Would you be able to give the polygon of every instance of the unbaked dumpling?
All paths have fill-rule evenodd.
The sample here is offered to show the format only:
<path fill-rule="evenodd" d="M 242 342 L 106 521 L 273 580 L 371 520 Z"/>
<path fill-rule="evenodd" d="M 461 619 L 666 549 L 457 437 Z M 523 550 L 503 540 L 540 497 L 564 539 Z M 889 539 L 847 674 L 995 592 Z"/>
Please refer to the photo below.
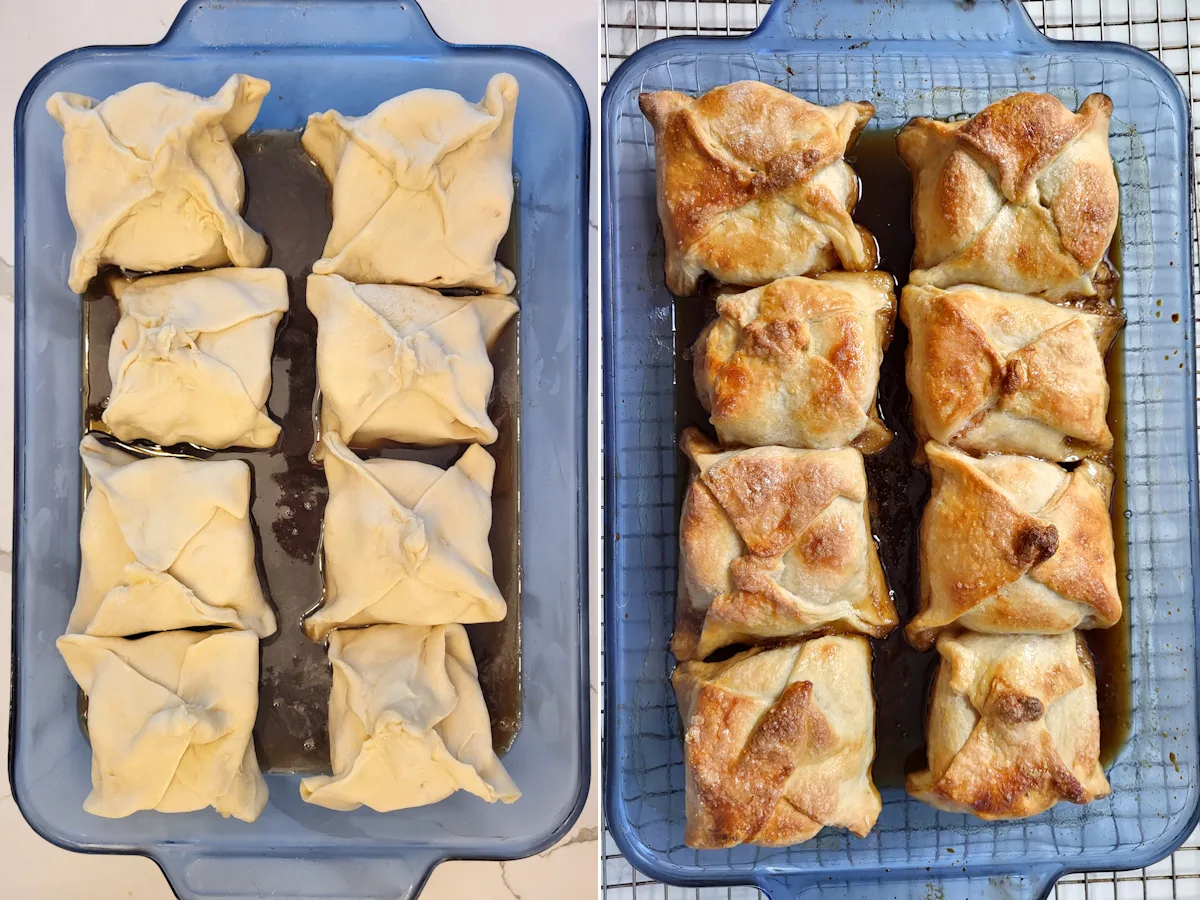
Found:
<path fill-rule="evenodd" d="M 970 119 L 948 123 L 917 117 L 897 137 L 897 150 L 913 176 L 913 225 L 916 241 L 909 284 L 943 286 L 972 283 L 1017 293 L 1058 298 L 1071 294 L 1094 295 L 1098 270 L 1114 234 L 1119 214 L 1118 187 L 1108 143 L 1112 101 L 1102 93 L 1088 96 L 1075 114 L 1049 94 L 1019 93 L 991 104 Z"/>
<path fill-rule="evenodd" d="M 364 117 L 349 117 L 332 110 L 310 116 L 302 140 L 303 147 L 319 165 L 331 186 L 333 221 L 322 257 L 313 264 L 314 274 L 337 274 L 358 283 L 401 283 L 443 287 L 469 287 L 497 293 L 511 293 L 515 286 L 514 274 L 495 260 L 497 248 L 508 228 L 514 194 L 512 162 L 513 122 L 518 92 L 517 80 L 509 74 L 493 75 L 479 104 L 472 104 L 451 90 L 419 89 L 388 100 Z"/>
<path fill-rule="evenodd" d="M 928 769 L 908 775 L 905 787 L 914 797 L 943 811 L 972 814 L 986 820 L 1022 818 L 1039 814 L 1062 800 L 1084 805 L 1111 792 L 1099 761 L 1100 730 L 1093 662 L 1081 635 L 1070 632 L 1053 636 L 980 635 L 967 632 L 957 636 L 943 635 L 937 642 L 940 663 L 930 701 L 927 728 Z"/>
<path fill-rule="evenodd" d="M 89 435 L 82 440 L 80 452 L 91 483 L 79 528 L 82 562 L 77 597 L 66 631 L 101 636 L 123 636 L 201 626 L 222 626 L 253 631 L 264 638 L 276 630 L 275 614 L 263 596 L 255 564 L 255 545 L 249 516 L 250 470 L 241 460 L 202 461 L 169 457 L 142 458 L 106 445 Z"/>
<path fill-rule="evenodd" d="M 1080 628 L 1106 628 L 1117 622 L 1123 609 L 1117 587 L 1109 503 L 1113 484 L 1112 470 L 1088 460 L 1069 472 L 1052 463 L 1027 457 L 996 455 L 977 459 L 930 442 L 926 447 L 934 484 L 920 524 L 920 610 L 905 628 L 909 642 L 919 649 L 928 649 L 939 630 L 950 625 L 978 632 L 1054 634 Z"/>
<path fill-rule="evenodd" d="M 698 98 L 670 90 L 640 94 L 639 105 L 654 130 L 658 209 L 665 237 L 667 286 L 678 296 L 693 296 L 704 273 L 728 284 L 757 286 L 785 276 L 813 274 L 837 267 L 858 271 L 871 269 L 878 257 L 873 237 L 855 225 L 850 215 L 858 199 L 858 179 L 843 157 L 876 110 L 869 102 L 846 102 L 833 107 L 817 106 L 772 86 L 751 80 L 718 87 Z"/>
<path fill-rule="evenodd" d="M 329 488 L 323 531 L 325 594 L 323 605 L 304 622 L 307 633 L 319 641 L 334 627 L 388 623 L 424 625 L 502 621 L 507 605 L 493 577 L 490 545 L 491 498 L 495 461 L 481 446 L 471 444 L 450 470 L 409 460 L 358 459 L 335 432 L 322 435 L 323 460 Z"/>
<path fill-rule="evenodd" d="M 1106 419 L 1110 394 L 1104 359 L 1124 321 L 1119 311 L 1108 303 L 1090 305 L 1086 310 L 1052 304 L 1043 300 L 968 285 L 944 289 L 908 285 L 902 292 L 899 314 L 911 333 L 907 353 L 907 382 L 911 392 L 914 425 L 921 440 L 930 439 L 974 453 L 996 452 L 1026 454 L 1059 461 L 1107 455 L 1114 440 Z"/>
<path fill-rule="evenodd" d="M 245 192 L 243 170 L 231 144 L 251 127 L 271 86 L 266 81 L 241 74 L 231 76 L 213 97 L 201 97 L 154 83 L 139 83 L 102 101 L 76 94 L 56 92 L 47 102 L 47 110 L 63 128 L 67 206 L 78 235 L 70 266 L 69 285 L 81 294 L 102 265 L 110 264 L 136 272 L 159 272 L 185 266 L 204 268 L 229 264 L 247 267 L 261 266 L 267 255 L 266 241 L 241 218 Z"/>
<path fill-rule="evenodd" d="M 353 810 L 365 805 L 381 813 L 435 803 L 463 789 L 489 802 L 513 803 L 521 794 L 493 750 L 489 716 L 478 681 L 478 673 L 466 632 L 461 625 L 433 626 L 379 625 L 356 629 L 338 629 L 329 636 L 329 656 L 333 666 L 329 727 L 332 775 L 307 777 L 301 781 L 301 797 L 307 802 L 337 810 Z"/>
<path fill-rule="evenodd" d="M 318 321 L 317 363 L 322 402 L 322 430 L 337 432 L 349 446 L 367 446 L 383 440 L 430 445 L 468 441 L 489 444 L 497 439 L 497 429 L 488 416 L 487 406 L 493 383 L 493 368 L 487 352 L 518 309 L 514 300 L 497 294 L 455 299 L 421 287 L 385 285 L 356 285 L 338 276 L 311 275 L 307 284 L 307 302 Z"/>
<path fill-rule="evenodd" d="M 881 360 L 892 336 L 895 313 L 894 281 L 884 272 L 861 273 L 830 272 L 818 278 L 788 277 L 747 292 L 718 297 L 718 317 L 702 332 L 693 349 L 696 389 L 722 444 L 827 449 L 853 445 L 866 454 L 882 450 L 892 438 L 878 416 L 876 396 Z"/>
<path fill-rule="evenodd" d="M 686 662 L 677 667 L 672 677 L 684 732 L 684 759 L 686 778 L 686 844 L 695 849 L 718 849 L 748 843 L 764 846 L 787 846 L 809 840 L 825 826 L 845 828 L 862 838 L 871 830 L 881 810 L 881 798 L 871 778 L 875 723 L 869 642 L 860 636 L 830 636 L 772 649 L 755 648 L 717 663 Z"/>
<path fill-rule="evenodd" d="M 882 638 L 898 621 L 870 531 L 865 470 L 860 452 L 850 448 L 822 451 L 767 447 L 725 452 L 691 428 L 681 437 L 681 448 L 694 465 L 681 516 L 678 601 L 672 651 L 679 660 L 700 659 L 729 644 L 789 638 L 822 630 L 856 632 Z"/>
<path fill-rule="evenodd" d="M 56 644 L 72 675 L 87 696 L 87 729 L 92 751 L 92 791 L 84 802 L 84 810 L 99 817 L 120 818 L 141 810 L 175 813 L 212 807 L 222 815 L 253 822 L 267 803 L 268 792 L 255 755 L 253 729 L 258 707 L 259 642 L 251 632 L 218 631 L 205 633 L 173 631 L 133 640 L 66 634 Z"/>
<path fill-rule="evenodd" d="M 154 276 L 136 280 L 114 279 L 111 284 L 122 314 L 110 343 L 109 367 L 112 389 L 102 421 L 123 442 L 144 438 L 163 446 L 186 442 L 213 449 L 231 447 L 269 447 L 275 444 L 281 428 L 264 413 L 271 386 L 271 359 L 277 325 L 289 307 L 285 273 L 276 269 L 223 269 L 208 272 Z"/>

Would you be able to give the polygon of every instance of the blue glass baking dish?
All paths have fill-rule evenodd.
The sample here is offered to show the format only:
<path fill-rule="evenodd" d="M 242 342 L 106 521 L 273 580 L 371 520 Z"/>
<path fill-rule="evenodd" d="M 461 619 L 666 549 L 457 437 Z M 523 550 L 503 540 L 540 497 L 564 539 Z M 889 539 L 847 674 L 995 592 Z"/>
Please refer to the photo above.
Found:
<path fill-rule="evenodd" d="M 18 806 L 35 830 L 58 845 L 79 851 L 141 853 L 157 861 L 180 897 L 408 898 L 416 895 L 435 863 L 450 858 L 513 859 L 544 850 L 568 829 L 582 808 L 589 779 L 586 583 L 586 266 L 588 122 L 584 98 L 568 74 L 548 58 L 523 48 L 450 46 L 434 34 L 417 5 L 407 0 L 188 3 L 162 43 L 152 46 L 76 50 L 47 65 L 26 88 L 16 113 L 16 475 L 11 780 Z M 432 85 L 477 98 L 496 71 L 512 72 L 521 84 L 513 156 L 517 173 L 515 269 L 519 273 L 521 554 L 523 725 L 504 763 L 524 794 L 513 806 L 488 805 L 462 793 L 434 806 L 392 814 L 332 812 L 300 801 L 297 775 L 269 774 L 270 802 L 259 821 L 248 825 L 207 811 L 180 815 L 141 813 L 119 821 L 92 817 L 80 808 L 89 788 L 89 749 L 78 721 L 76 688 L 54 647 L 72 604 L 79 562 L 82 311 L 64 276 L 75 236 L 65 207 L 61 131 L 43 108 L 52 91 L 67 90 L 101 97 L 147 79 L 208 95 L 233 72 L 249 72 L 273 83 L 255 129 L 297 129 L 311 112 L 335 108 L 355 116 L 404 91 Z"/>
<path fill-rule="evenodd" d="M 605 802 L 608 827 L 631 863 L 650 877 L 687 886 L 757 884 L 773 898 L 1042 898 L 1064 871 L 1137 868 L 1167 855 L 1193 830 L 1198 811 L 1196 572 L 1200 571 L 1192 278 L 1191 130 L 1184 96 L 1171 73 L 1146 54 L 1121 44 L 1053 42 L 1038 34 L 1018 2 L 927 0 L 775 2 L 757 33 L 738 39 L 681 37 L 655 43 L 637 53 L 616 72 L 604 94 L 602 111 L 605 551 Z M 935 811 L 888 787 L 876 829 L 864 839 L 830 831 L 794 848 L 695 852 L 684 845 L 684 778 L 678 720 L 668 680 L 676 572 L 679 456 L 675 449 L 675 320 L 663 278 L 654 197 L 653 136 L 636 103 L 638 92 L 668 88 L 695 93 L 738 79 L 760 79 L 822 104 L 866 97 L 879 109 L 872 128 L 895 128 L 914 115 L 951 117 L 1021 89 L 1053 91 L 1072 107 L 1093 90 L 1106 92 L 1115 103 L 1111 144 L 1121 184 L 1123 305 L 1129 320 L 1118 365 L 1124 369 L 1125 495 L 1131 635 L 1132 732 L 1109 771 L 1113 795 L 1083 808 L 1065 804 L 1029 821 L 996 824 Z"/>

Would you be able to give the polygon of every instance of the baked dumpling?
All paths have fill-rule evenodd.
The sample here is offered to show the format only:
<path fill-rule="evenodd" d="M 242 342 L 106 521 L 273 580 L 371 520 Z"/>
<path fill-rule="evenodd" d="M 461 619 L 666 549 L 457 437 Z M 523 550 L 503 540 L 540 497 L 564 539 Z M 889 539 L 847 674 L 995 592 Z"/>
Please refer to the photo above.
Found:
<path fill-rule="evenodd" d="M 194 811 L 211 806 L 222 815 L 252 822 L 260 815 L 269 795 L 255 755 L 253 729 L 258 707 L 259 642 L 251 632 L 217 631 L 213 632 L 169 631 L 134 640 L 77 635 L 60 636 L 56 644 L 71 673 L 87 697 L 87 730 L 92 752 L 92 791 L 84 802 L 84 810 L 99 817 L 118 818 L 143 810 L 173 813 Z"/>
<path fill-rule="evenodd" d="M 680 447 L 694 465 L 681 516 L 678 600 L 672 651 L 679 660 L 701 659 L 729 644 L 789 638 L 821 630 L 858 632 L 880 638 L 894 628 L 898 620 L 870 532 L 865 471 L 861 454 L 852 448 L 821 451 L 768 447 L 724 452 L 694 429 L 684 431 Z"/>
<path fill-rule="evenodd" d="M 971 119 L 947 123 L 918 117 L 902 129 L 897 138 L 897 151 L 913 175 L 913 222 L 915 249 L 909 283 L 938 285 L 977 284 L 1017 293 L 1059 298 L 1072 294 L 1094 295 L 1097 271 L 1113 237 L 1119 214 L 1118 187 L 1108 143 L 1112 101 L 1102 93 L 1088 96 L 1075 114 L 1049 94 L 1019 93 L 991 104 Z"/>
<path fill-rule="evenodd" d="M 977 632 L 1054 634 L 1080 628 L 1106 628 L 1117 622 L 1123 609 L 1117 588 L 1110 509 L 1113 474 L 1109 468 L 1087 460 L 1070 472 L 1055 464 L 1027 457 L 997 455 L 976 459 L 934 443 L 927 444 L 933 487 L 920 524 L 920 610 L 905 628 L 908 641 L 919 649 L 927 649 L 941 628 L 952 625 Z"/>
<path fill-rule="evenodd" d="M 907 775 L 906 788 L 912 796 L 943 811 L 972 814 L 986 820 L 1022 818 L 1039 814 L 1063 799 L 1080 805 L 1107 795 L 1110 789 L 1099 761 L 1100 733 L 1093 662 L 1081 635 L 1071 632 L 1052 636 L 984 635 L 967 632 L 956 636 L 944 635 L 936 643 L 940 661 L 929 705 L 927 728 L 928 769 Z"/>
<path fill-rule="evenodd" d="M 511 293 L 516 285 L 513 274 L 495 260 L 497 248 L 508 228 L 514 194 L 512 162 L 513 122 L 519 89 L 515 77 L 499 73 L 490 79 L 483 100 L 474 105 L 450 90 L 419 89 L 388 100 L 364 117 L 348 117 L 332 110 L 309 117 L 301 145 L 319 165 L 332 188 L 332 226 L 321 258 L 312 265 L 314 274 L 338 274 L 358 283 L 401 283 L 445 287 L 469 287 L 497 293 Z"/>
<path fill-rule="evenodd" d="M 497 429 L 488 416 L 487 406 L 493 383 L 493 368 L 487 352 L 517 310 L 515 301 L 495 294 L 456 298 L 418 287 L 392 285 L 356 285 L 338 276 L 311 275 L 307 284 L 307 301 L 318 322 L 317 363 L 322 402 L 322 431 L 336 431 L 349 446 L 367 446 L 385 440 L 426 445 L 468 441 L 489 444 L 497 439 Z"/>
<path fill-rule="evenodd" d="M 385 625 L 333 631 L 329 641 L 329 655 L 334 671 L 329 707 L 329 727 L 332 775 L 307 777 L 301 781 L 301 797 L 307 802 L 338 810 L 352 810 L 365 805 L 381 813 L 435 803 L 463 789 L 489 802 L 513 803 L 521 794 L 493 750 L 490 722 L 470 644 L 462 625 L 435 626 Z"/>
<path fill-rule="evenodd" d="M 895 312 L 894 282 L 889 274 L 877 271 L 865 273 L 830 272 L 818 278 L 788 277 L 747 292 L 718 297 L 718 317 L 703 330 L 693 349 L 696 390 L 723 445 L 778 445 L 799 448 L 831 449 L 851 445 L 866 453 L 882 450 L 892 438 L 878 416 L 876 397 L 881 359 L 892 337 Z"/>
<path fill-rule="evenodd" d="M 142 458 L 104 444 L 90 434 L 82 440 L 80 451 L 90 484 L 80 526 L 81 568 L 77 597 L 66 631 L 101 636 L 128 636 L 147 632 L 207 626 L 248 629 L 265 638 L 276 630 L 276 617 L 263 595 L 255 563 L 255 542 L 249 515 L 250 469 L 242 460 L 204 461 L 161 456 Z"/>
<path fill-rule="evenodd" d="M 260 266 L 267 257 L 266 241 L 240 218 L 245 196 L 243 170 L 231 145 L 251 127 L 271 86 L 263 80 L 240 74 L 231 76 L 213 97 L 201 97 L 154 83 L 137 84 L 102 101 L 76 94 L 56 92 L 47 102 L 47 110 L 63 128 L 67 207 L 78 236 L 70 265 L 69 286 L 81 294 L 102 265 L 110 264 L 136 272 L 159 272 L 180 267 Z"/>
<path fill-rule="evenodd" d="M 1105 456 L 1112 449 L 1113 437 L 1106 420 L 1110 392 L 1105 367 L 1105 356 L 1123 324 L 1123 317 L 1111 304 L 1095 304 L 1085 310 L 974 286 L 959 286 L 946 290 L 908 285 L 901 292 L 900 315 L 911 335 L 907 351 L 907 382 L 911 393 L 914 425 L 921 440 L 930 439 L 974 453 L 994 452 L 1026 454 L 1059 461 Z"/>
<path fill-rule="evenodd" d="M 322 606 L 304 621 L 308 636 L 319 641 L 334 627 L 389 623 L 423 625 L 501 621 L 508 609 L 493 576 L 489 534 L 491 522 L 491 492 L 495 468 L 494 459 L 478 445 L 470 445 L 450 470 L 410 460 L 358 459 L 336 433 L 325 433 L 320 441 L 329 491 L 323 530 L 325 594 Z"/>
<path fill-rule="evenodd" d="M 754 648 L 717 663 L 685 662 L 678 666 L 672 676 L 684 733 L 686 808 L 685 844 L 695 849 L 721 849 L 748 842 L 762 846 L 785 846 L 807 841 L 827 825 L 847 829 L 862 838 L 871 830 L 881 810 L 881 798 L 871 779 L 875 723 L 869 642 L 860 636 L 831 636 L 771 649 Z"/>
<path fill-rule="evenodd" d="M 744 80 L 713 89 L 697 99 L 675 91 L 646 92 L 639 97 L 640 108 L 654 129 L 658 209 L 665 237 L 667 286 L 678 296 L 691 296 L 704 273 L 723 283 L 757 286 L 785 276 L 813 274 L 837 267 L 857 271 L 871 269 L 878 257 L 873 237 L 855 225 L 850 216 L 858 197 L 858 180 L 843 156 L 876 110 L 869 102 L 846 102 L 834 107 L 817 106 L 770 85 Z"/>
<path fill-rule="evenodd" d="M 136 280 L 112 279 L 111 286 L 122 314 L 111 340 L 108 363 L 112 390 L 103 414 L 104 424 L 121 440 L 147 439 L 163 446 L 186 442 L 211 449 L 274 446 L 281 428 L 264 413 L 271 386 L 271 361 L 276 329 L 289 304 L 286 277 L 279 269 L 224 269 L 207 272 L 153 276 Z"/>

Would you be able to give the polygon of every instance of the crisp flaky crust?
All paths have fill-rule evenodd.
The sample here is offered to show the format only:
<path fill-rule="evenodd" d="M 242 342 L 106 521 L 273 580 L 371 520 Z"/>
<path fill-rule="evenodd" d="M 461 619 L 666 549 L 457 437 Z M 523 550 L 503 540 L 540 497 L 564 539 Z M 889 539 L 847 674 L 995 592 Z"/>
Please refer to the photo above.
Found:
<path fill-rule="evenodd" d="M 1072 632 L 1054 636 L 984 635 L 967 633 L 939 638 L 937 646 L 941 659 L 932 694 L 927 727 L 928 769 L 907 776 L 907 791 L 921 801 L 948 812 L 970 813 L 987 820 L 1022 818 L 1044 812 L 1062 799 L 1079 805 L 1107 795 L 1110 789 L 1099 761 L 1099 721 L 1093 664 L 1082 637 Z"/>
<path fill-rule="evenodd" d="M 1122 608 L 1116 581 L 1114 550 L 1109 505 L 1114 476 L 1109 468 L 1087 460 L 1069 473 L 1055 464 L 1027 457 L 997 456 L 975 459 L 932 442 L 926 447 L 934 485 L 920 525 L 920 611 L 904 630 L 911 645 L 927 650 L 940 630 L 950 625 L 984 633 L 1053 634 L 1080 628 L 1108 628 L 1120 618 Z"/>
<path fill-rule="evenodd" d="M 880 362 L 892 336 L 895 313 L 894 282 L 889 274 L 875 271 L 864 273 L 829 272 L 817 279 L 791 276 L 747 292 L 722 296 L 717 302 L 718 317 L 701 334 L 693 349 L 695 387 L 723 444 L 756 446 L 779 445 L 799 448 L 830 449 L 851 445 L 868 454 L 885 448 L 892 436 L 879 418 L 876 401 Z"/>
<path fill-rule="evenodd" d="M 665 236 L 667 285 L 676 295 L 691 296 L 705 272 L 724 283 L 758 286 L 780 277 L 818 273 L 838 266 L 858 272 L 872 268 L 878 256 L 872 236 L 855 226 L 850 216 L 858 194 L 857 177 L 842 157 L 875 112 L 870 102 L 846 102 L 834 107 L 818 107 L 770 85 L 747 81 L 717 87 L 697 99 L 671 90 L 642 94 L 638 103 L 655 131 L 658 208 Z"/>
<path fill-rule="evenodd" d="M 919 436 L 971 452 L 1023 453 L 1058 461 L 1105 456 L 1112 448 L 1113 438 L 1106 419 L 1110 392 L 1104 358 L 1125 321 L 1117 309 L 1106 303 L 1090 304 L 1086 310 L 1058 305 L 1042 300 L 970 285 L 943 288 L 908 285 L 901 293 L 900 316 L 910 332 L 907 354 L 907 381 L 912 397 L 913 421 Z"/>
<path fill-rule="evenodd" d="M 891 632 L 898 620 L 870 532 L 866 480 L 861 453 L 851 448 L 823 451 L 768 447 L 725 452 L 691 428 L 681 437 L 681 447 L 694 466 L 681 518 L 678 605 L 672 651 L 679 660 L 702 659 L 727 644 L 778 640 L 819 631 L 852 631 L 879 637 Z"/>
<path fill-rule="evenodd" d="M 916 240 L 910 283 L 940 285 L 975 283 L 1024 294 L 1043 294 L 1054 299 L 1069 294 L 1095 294 L 1094 276 L 1112 239 L 1119 214 L 1118 188 L 1108 144 L 1112 101 L 1101 93 L 1086 97 L 1076 114 L 1048 94 L 1020 93 L 994 103 L 970 119 L 951 123 L 917 117 L 897 135 L 898 153 L 914 175 L 913 224 Z"/>
<path fill-rule="evenodd" d="M 724 848 L 747 842 L 765 846 L 786 846 L 808 840 L 826 825 L 848 829 L 861 838 L 871 830 L 881 809 L 881 798 L 870 777 L 874 750 L 874 713 L 868 640 L 855 636 L 833 636 L 773 649 L 755 648 L 718 663 L 688 662 L 680 665 L 672 676 L 684 730 L 686 778 L 686 845 L 697 849 Z"/>

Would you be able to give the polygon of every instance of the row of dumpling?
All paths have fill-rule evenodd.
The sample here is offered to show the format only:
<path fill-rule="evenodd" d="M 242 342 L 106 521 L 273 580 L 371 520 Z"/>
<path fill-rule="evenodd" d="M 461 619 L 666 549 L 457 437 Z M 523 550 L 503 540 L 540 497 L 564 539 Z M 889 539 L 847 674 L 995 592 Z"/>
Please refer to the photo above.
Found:
<path fill-rule="evenodd" d="M 326 523 L 327 603 L 306 626 L 319 636 L 338 625 L 391 621 L 389 627 L 339 631 L 329 639 L 335 674 L 330 709 L 334 776 L 305 780 L 304 799 L 335 808 L 395 809 L 435 801 L 462 787 L 494 801 L 519 795 L 491 749 L 488 719 L 470 646 L 459 622 L 502 619 L 505 605 L 494 584 L 487 541 L 493 461 L 475 446 L 449 472 L 414 462 L 361 461 L 342 445 L 339 434 L 436 443 L 459 439 L 495 440 L 485 409 L 492 378 L 487 348 L 516 308 L 506 297 L 455 299 L 416 286 L 355 287 L 332 273 L 310 278 L 309 300 L 318 316 L 336 323 L 321 332 L 319 378 L 325 391 L 326 441 L 352 469 Z M 87 436 L 81 448 L 91 487 L 80 532 L 84 560 L 77 603 L 60 649 L 88 698 L 94 790 L 85 807 L 101 816 L 203 808 L 253 821 L 267 800 L 250 737 L 257 706 L 258 637 L 274 633 L 276 621 L 256 579 L 247 464 L 135 455 Z M 80 233 L 70 279 L 80 291 L 104 263 L 149 271 L 187 265 L 261 264 L 266 247 L 240 218 L 243 173 L 229 142 L 251 126 L 268 85 L 235 75 L 214 98 L 202 98 L 154 85 L 138 85 L 103 102 L 57 94 L 49 108 L 64 125 L 69 209 Z M 429 246 L 419 260 L 431 283 L 511 288 L 493 253 L 506 227 L 486 205 L 471 218 L 454 211 L 468 200 L 450 182 L 478 193 L 490 178 L 511 204 L 511 126 L 515 81 L 498 75 L 477 107 L 445 91 L 419 91 L 397 98 L 359 121 L 328 113 L 311 119 L 305 143 L 334 182 L 335 223 L 323 265 L 332 272 L 407 258 L 390 254 L 395 223 L 438 200 L 444 208 L 426 217 L 446 226 L 440 259 Z M 288 304 L 284 275 L 275 269 L 228 269 L 111 281 L 122 315 L 110 347 L 112 391 L 104 422 L 118 438 L 213 446 L 272 446 L 280 430 L 265 414 L 274 331 Z M 375 157 L 361 155 L 359 144 L 426 158 L 425 183 L 382 184 Z M 99 161 L 127 174 L 126 191 L 107 195 L 92 166 L 97 145 L 116 155 Z M 398 782 L 378 750 L 402 752 L 414 765 Z M 446 135 L 439 149 L 420 123 L 440 115 Z M 487 265 L 465 271 L 472 253 L 491 241 Z M 142 727 L 165 704 L 178 711 L 154 728 Z M 338 171 L 360 172 L 346 183 L 369 191 L 337 191 Z M 366 547 L 361 536 L 386 534 L 395 541 Z M 348 236 L 345 221 L 357 217 L 363 239 Z M 416 707 L 399 699 L 415 692 L 424 698 Z M 117 714 L 136 696 L 135 715 Z M 426 243 L 438 241 L 433 227 L 421 231 Z"/>
<path fill-rule="evenodd" d="M 1100 732 L 1094 664 L 1078 629 L 1111 627 L 1121 617 L 1110 512 L 1114 475 L 1106 460 L 1114 441 L 1106 420 L 1110 392 L 1104 359 L 1124 320 L 1110 299 L 1113 275 L 1103 260 L 1118 221 L 1117 185 L 1108 145 L 1111 100 L 1090 95 L 1074 114 L 1052 95 L 1021 93 L 992 104 L 970 119 L 949 123 L 916 118 L 898 134 L 897 149 L 913 176 L 914 269 L 902 293 L 899 313 L 910 331 L 907 371 L 914 421 L 933 483 L 920 528 L 920 609 L 905 631 L 915 649 L 937 648 L 941 660 L 927 712 L 927 769 L 908 775 L 908 792 L 940 809 L 994 819 L 1033 816 L 1064 800 L 1083 804 L 1110 792 L 1099 760 Z"/>
<path fill-rule="evenodd" d="M 877 270 L 875 239 L 852 221 L 859 181 L 844 155 L 875 111 L 868 102 L 823 108 L 756 81 L 717 87 L 696 99 L 671 91 L 642 95 L 639 102 L 655 131 L 659 212 L 666 241 L 666 283 L 677 295 L 694 295 L 702 276 L 740 287 L 717 289 L 716 316 L 692 347 L 696 389 L 720 444 L 689 427 L 679 441 L 693 468 L 681 515 L 678 598 L 672 652 L 680 662 L 673 677 L 684 734 L 688 845 L 697 848 L 727 847 L 746 842 L 775 846 L 805 842 L 827 824 L 866 835 L 882 808 L 870 774 L 875 751 L 870 637 L 883 637 L 899 623 L 871 533 L 863 453 L 879 452 L 893 439 L 877 413 L 876 396 L 882 357 L 891 339 L 896 308 L 893 279 Z M 702 661 L 722 648 L 748 644 L 753 647 L 720 662 Z"/>

